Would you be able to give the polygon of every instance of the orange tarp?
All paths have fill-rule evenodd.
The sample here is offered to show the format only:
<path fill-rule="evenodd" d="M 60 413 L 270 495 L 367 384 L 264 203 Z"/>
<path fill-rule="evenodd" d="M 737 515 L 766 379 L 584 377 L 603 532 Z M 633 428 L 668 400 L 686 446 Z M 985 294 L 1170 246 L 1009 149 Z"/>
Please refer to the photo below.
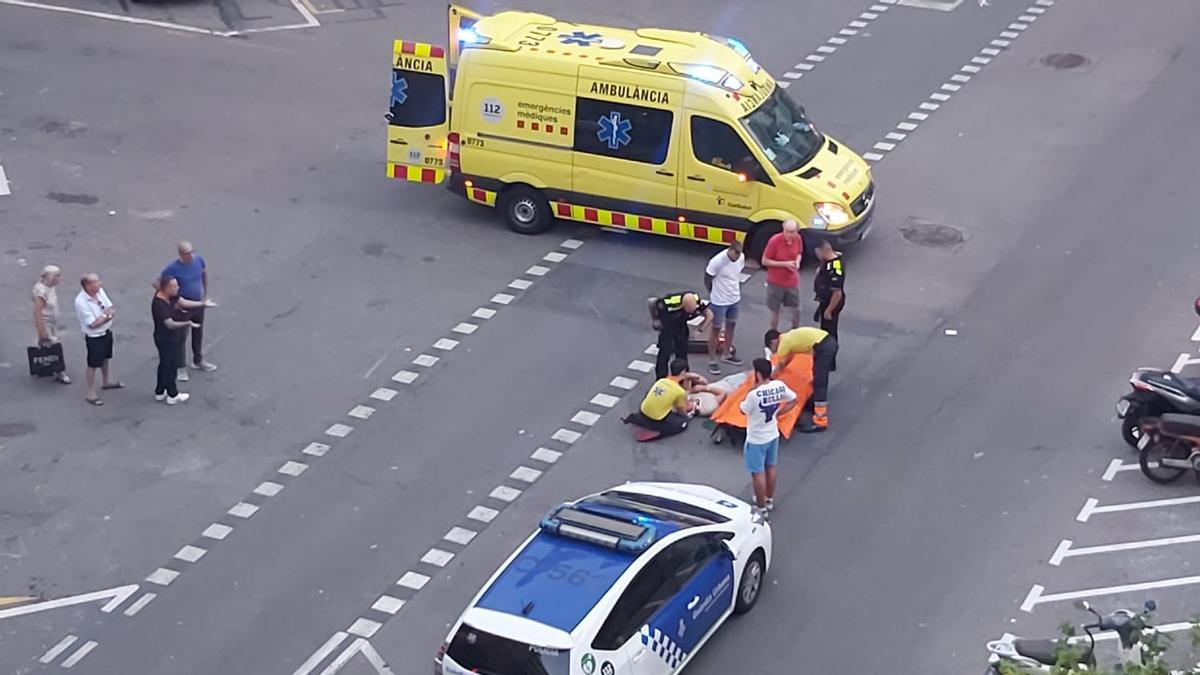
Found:
<path fill-rule="evenodd" d="M 786 370 L 777 377 L 798 395 L 798 405 L 782 415 L 778 417 L 780 431 L 785 438 L 790 438 L 791 433 L 800 416 L 804 404 L 812 394 L 812 356 L 807 354 L 797 354 L 792 358 Z M 747 425 L 746 415 L 740 410 L 740 405 L 754 385 L 753 378 L 749 378 L 728 396 L 711 417 L 716 423 L 732 425 L 744 429 Z M 777 363 L 778 359 L 774 356 L 771 363 Z"/>

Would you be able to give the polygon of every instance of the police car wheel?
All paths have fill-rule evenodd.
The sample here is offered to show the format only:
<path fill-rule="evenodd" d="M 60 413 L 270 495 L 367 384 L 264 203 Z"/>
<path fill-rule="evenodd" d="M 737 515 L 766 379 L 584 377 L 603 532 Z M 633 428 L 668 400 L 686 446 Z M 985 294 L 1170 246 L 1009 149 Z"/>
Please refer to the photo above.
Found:
<path fill-rule="evenodd" d="M 539 191 L 527 186 L 516 186 L 504 192 L 502 196 L 502 207 L 506 221 L 513 231 L 524 234 L 538 234 L 544 232 L 550 227 L 551 219 L 549 204 Z"/>
<path fill-rule="evenodd" d="M 761 592 L 766 570 L 764 556 L 761 550 L 756 550 L 750 557 L 742 573 L 735 604 L 735 613 L 742 614 L 750 611 L 757 602 Z"/>

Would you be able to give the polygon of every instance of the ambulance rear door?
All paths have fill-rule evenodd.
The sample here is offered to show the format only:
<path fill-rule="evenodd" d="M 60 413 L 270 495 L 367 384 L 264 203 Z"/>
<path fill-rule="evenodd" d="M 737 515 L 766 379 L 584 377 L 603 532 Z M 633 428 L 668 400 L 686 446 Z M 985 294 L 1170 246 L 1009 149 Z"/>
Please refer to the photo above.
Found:
<path fill-rule="evenodd" d="M 391 94 L 388 115 L 388 140 L 387 157 L 388 175 L 393 178 L 424 183 L 441 183 L 446 177 L 448 118 L 446 50 L 441 46 L 400 40 L 395 40 L 393 51 Z"/>
<path fill-rule="evenodd" d="M 463 49 L 481 43 L 485 38 L 481 38 L 474 29 L 475 25 L 483 16 L 458 5 L 450 4 L 448 8 L 448 82 L 448 90 L 449 98 L 453 99 L 456 76 L 461 53 Z"/>

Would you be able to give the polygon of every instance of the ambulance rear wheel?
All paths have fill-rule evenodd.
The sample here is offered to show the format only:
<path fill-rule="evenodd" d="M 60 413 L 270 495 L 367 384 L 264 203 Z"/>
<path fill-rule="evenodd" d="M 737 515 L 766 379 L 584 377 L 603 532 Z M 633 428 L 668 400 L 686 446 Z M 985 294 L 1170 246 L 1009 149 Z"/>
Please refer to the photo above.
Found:
<path fill-rule="evenodd" d="M 539 234 L 546 231 L 550 227 L 552 220 L 549 204 L 539 191 L 529 186 L 519 185 L 506 190 L 501 196 L 501 206 L 507 224 L 513 231 L 524 234 Z"/>
<path fill-rule="evenodd" d="M 767 221 L 760 224 L 749 233 L 745 245 L 745 251 L 747 258 L 762 268 L 761 263 L 765 248 L 769 240 L 773 235 L 782 231 L 782 224 L 777 221 Z"/>

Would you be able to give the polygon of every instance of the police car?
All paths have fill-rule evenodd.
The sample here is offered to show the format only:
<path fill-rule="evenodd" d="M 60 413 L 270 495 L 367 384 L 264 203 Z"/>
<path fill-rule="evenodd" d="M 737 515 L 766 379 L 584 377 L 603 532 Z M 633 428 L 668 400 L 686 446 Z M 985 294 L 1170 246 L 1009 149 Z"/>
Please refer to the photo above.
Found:
<path fill-rule="evenodd" d="M 747 503 L 707 486 L 635 481 L 554 508 L 542 520 L 539 527 L 495 573 L 452 628 L 435 661 L 437 675 L 664 675 L 680 672 L 730 614 L 748 612 L 757 602 L 771 557 L 772 539 L 769 524 L 755 515 Z"/>

